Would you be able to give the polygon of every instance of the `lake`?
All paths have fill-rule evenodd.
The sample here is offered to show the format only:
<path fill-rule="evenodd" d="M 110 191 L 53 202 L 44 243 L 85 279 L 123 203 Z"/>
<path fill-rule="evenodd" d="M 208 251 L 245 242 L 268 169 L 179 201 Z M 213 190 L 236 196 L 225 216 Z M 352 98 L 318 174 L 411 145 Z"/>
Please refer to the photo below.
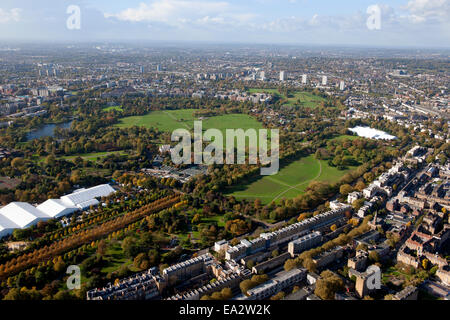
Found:
<path fill-rule="evenodd" d="M 59 124 L 49 124 L 45 125 L 38 129 L 32 131 L 27 134 L 27 141 L 30 141 L 35 139 L 39 139 L 45 137 L 54 137 L 54 134 L 55 128 L 70 129 L 72 122 L 72 121 L 68 122 L 67 122 Z"/>

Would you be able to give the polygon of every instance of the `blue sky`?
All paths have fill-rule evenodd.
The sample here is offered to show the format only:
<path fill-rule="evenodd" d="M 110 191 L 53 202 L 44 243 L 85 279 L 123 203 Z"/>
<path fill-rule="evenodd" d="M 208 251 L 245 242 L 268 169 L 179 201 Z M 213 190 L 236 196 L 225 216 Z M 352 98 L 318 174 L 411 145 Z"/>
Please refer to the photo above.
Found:
<path fill-rule="evenodd" d="M 450 0 L 395 0 L 379 2 L 373 0 L 183 0 L 0 0 L 0 40 L 75 41 L 119 40 L 198 41 L 253 43 L 385 46 L 444 47 L 450 47 Z M 68 5 L 78 5 L 81 10 L 81 30 L 68 30 L 65 23 L 69 16 L 66 12 Z M 368 29 L 367 22 L 370 15 L 366 12 L 370 6 L 375 6 L 379 13 L 379 28 Z"/>

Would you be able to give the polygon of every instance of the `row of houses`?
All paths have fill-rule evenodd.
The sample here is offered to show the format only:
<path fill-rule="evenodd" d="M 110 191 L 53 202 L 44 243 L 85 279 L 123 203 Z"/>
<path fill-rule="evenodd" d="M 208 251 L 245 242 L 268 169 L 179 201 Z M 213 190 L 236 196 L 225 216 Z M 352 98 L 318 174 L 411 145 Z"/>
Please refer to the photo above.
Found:
<path fill-rule="evenodd" d="M 219 279 L 200 288 L 192 290 L 183 294 L 177 294 L 167 299 L 168 300 L 200 300 L 203 296 L 213 294 L 211 293 L 217 292 L 225 288 L 233 288 L 239 286 L 240 282 L 244 279 L 242 276 L 236 273 L 233 273 L 223 279 Z"/>
<path fill-rule="evenodd" d="M 150 270 L 143 273 L 137 274 L 125 279 L 124 279 L 113 285 L 112 284 L 100 289 L 94 289 L 87 292 L 87 300 L 149 300 L 158 297 L 160 293 L 153 275 Z"/>
<path fill-rule="evenodd" d="M 245 300 L 263 300 L 268 298 L 283 290 L 296 284 L 302 281 L 306 278 L 307 273 L 307 269 L 294 269 L 287 272 L 283 272 L 276 277 L 252 289 L 248 290 L 246 296 L 241 296 L 240 299 Z"/>
<path fill-rule="evenodd" d="M 250 241 L 243 239 L 241 243 L 235 246 L 229 246 L 228 242 L 224 241 L 218 242 L 215 245 L 215 252 L 225 251 L 225 260 L 238 260 L 244 257 L 258 252 L 267 250 L 269 248 L 297 239 L 310 233 L 311 229 L 318 228 L 331 224 L 342 218 L 347 211 L 352 209 L 348 204 L 335 209 L 288 226 L 274 232 L 260 234 L 259 238 Z"/>

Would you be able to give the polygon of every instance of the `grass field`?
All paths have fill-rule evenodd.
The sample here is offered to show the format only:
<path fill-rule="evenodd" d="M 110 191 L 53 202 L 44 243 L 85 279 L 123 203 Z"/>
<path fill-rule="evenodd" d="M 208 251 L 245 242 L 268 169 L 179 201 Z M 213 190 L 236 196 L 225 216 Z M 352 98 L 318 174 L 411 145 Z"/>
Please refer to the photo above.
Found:
<path fill-rule="evenodd" d="M 69 156 L 58 157 L 57 159 L 63 159 L 68 161 L 72 161 L 78 157 L 80 157 L 84 160 L 92 161 L 95 162 L 110 155 L 114 154 L 121 155 L 125 155 L 129 154 L 128 152 L 124 151 L 114 151 L 110 152 L 96 152 L 92 153 L 80 154 Z M 45 161 L 46 157 L 39 157 L 38 155 L 34 155 L 36 156 L 33 156 L 34 160 L 38 162 L 42 162 Z"/>
<path fill-rule="evenodd" d="M 351 140 L 351 141 L 361 138 L 361 137 L 350 135 L 340 135 L 335 137 L 331 140 L 343 141 L 341 140 Z"/>
<path fill-rule="evenodd" d="M 285 96 L 280 95 L 278 89 L 269 89 L 255 88 L 251 88 L 250 90 L 249 88 L 247 92 L 252 94 L 255 93 L 260 93 L 273 94 L 277 94 L 283 97 Z"/>
<path fill-rule="evenodd" d="M 197 120 L 194 116 L 195 109 L 182 109 L 180 110 L 154 111 L 144 116 L 135 116 L 123 118 L 117 126 L 122 127 L 142 126 L 150 128 L 151 127 L 158 128 L 160 131 L 171 132 L 179 128 L 183 128 L 192 130 L 194 126 L 194 121 Z M 214 116 L 203 121 L 203 129 L 216 128 L 220 130 L 241 128 L 245 130 L 251 128 L 258 129 L 262 128 L 262 124 L 252 117 L 244 114 L 228 114 L 226 115 Z"/>
<path fill-rule="evenodd" d="M 187 129 L 192 132 L 194 128 L 194 121 L 197 120 L 194 116 L 195 109 L 183 109 L 179 110 L 155 111 L 143 116 L 134 116 L 121 119 L 121 122 L 117 126 L 122 128 L 127 127 L 138 126 L 158 128 L 159 131 L 168 132 L 172 132 L 177 129 Z M 224 137 L 224 148 L 225 146 L 225 135 L 226 129 L 244 129 L 242 130 L 253 129 L 258 130 L 263 128 L 262 124 L 252 117 L 245 114 L 225 114 L 227 115 L 213 116 L 202 121 L 203 131 L 213 128 L 220 130 Z"/>
<path fill-rule="evenodd" d="M 118 111 L 123 112 L 123 107 L 119 105 L 115 106 L 112 106 L 104 108 L 103 109 L 104 112 L 108 112 L 114 110 Z"/>
<path fill-rule="evenodd" d="M 77 158 L 77 157 L 81 157 L 82 159 L 95 162 L 103 158 L 113 154 L 123 155 L 127 155 L 128 153 L 124 151 L 114 151 L 110 152 L 99 152 L 95 153 L 81 154 L 74 156 L 65 156 L 61 158 L 67 160 L 71 161 Z"/>
<path fill-rule="evenodd" d="M 320 161 L 316 159 L 312 155 L 293 162 L 286 166 L 280 169 L 279 174 L 272 176 L 258 177 L 244 185 L 230 188 L 228 195 L 232 195 L 238 199 L 248 199 L 253 200 L 259 198 L 265 204 L 285 198 L 293 198 L 303 193 L 311 181 L 336 182 L 351 169 L 341 171 L 336 168 L 328 166 L 327 161 Z"/>
<path fill-rule="evenodd" d="M 298 91 L 294 93 L 287 97 L 284 95 L 279 93 L 278 89 L 271 89 L 253 88 L 248 90 L 248 93 L 262 93 L 278 95 L 282 99 L 288 101 L 283 105 L 288 106 L 294 106 L 299 99 L 303 107 L 315 108 L 322 102 L 326 100 L 319 96 L 317 96 L 309 92 L 303 91 Z"/>
<path fill-rule="evenodd" d="M 320 103 L 325 101 L 325 99 L 319 96 L 317 96 L 309 92 L 295 92 L 295 93 L 288 97 L 287 100 L 288 102 L 284 105 L 287 106 L 294 106 L 297 101 L 300 100 L 301 105 L 305 107 L 312 108 L 316 108 Z"/>

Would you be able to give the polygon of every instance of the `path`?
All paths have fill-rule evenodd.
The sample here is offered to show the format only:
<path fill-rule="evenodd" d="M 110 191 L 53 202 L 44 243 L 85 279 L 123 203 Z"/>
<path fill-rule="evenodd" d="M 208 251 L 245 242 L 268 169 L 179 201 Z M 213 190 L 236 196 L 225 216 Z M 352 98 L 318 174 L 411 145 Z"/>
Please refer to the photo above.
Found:
<path fill-rule="evenodd" d="M 163 112 L 166 114 L 174 120 L 178 122 L 180 122 L 180 120 L 178 119 L 173 115 L 166 111 Z M 183 124 L 187 129 L 191 130 L 193 128 L 191 127 L 186 123 L 183 122 Z"/>
<path fill-rule="evenodd" d="M 319 164 L 320 169 L 318 175 L 314 178 L 310 180 L 303 182 L 297 185 L 293 186 L 286 190 L 281 193 L 272 200 L 273 203 L 285 194 L 291 190 L 295 189 L 299 190 L 296 188 L 302 185 L 306 184 L 312 181 L 316 180 L 321 177 L 322 171 L 322 165 L 320 161 L 321 160 L 316 160 L 320 163 Z"/>

